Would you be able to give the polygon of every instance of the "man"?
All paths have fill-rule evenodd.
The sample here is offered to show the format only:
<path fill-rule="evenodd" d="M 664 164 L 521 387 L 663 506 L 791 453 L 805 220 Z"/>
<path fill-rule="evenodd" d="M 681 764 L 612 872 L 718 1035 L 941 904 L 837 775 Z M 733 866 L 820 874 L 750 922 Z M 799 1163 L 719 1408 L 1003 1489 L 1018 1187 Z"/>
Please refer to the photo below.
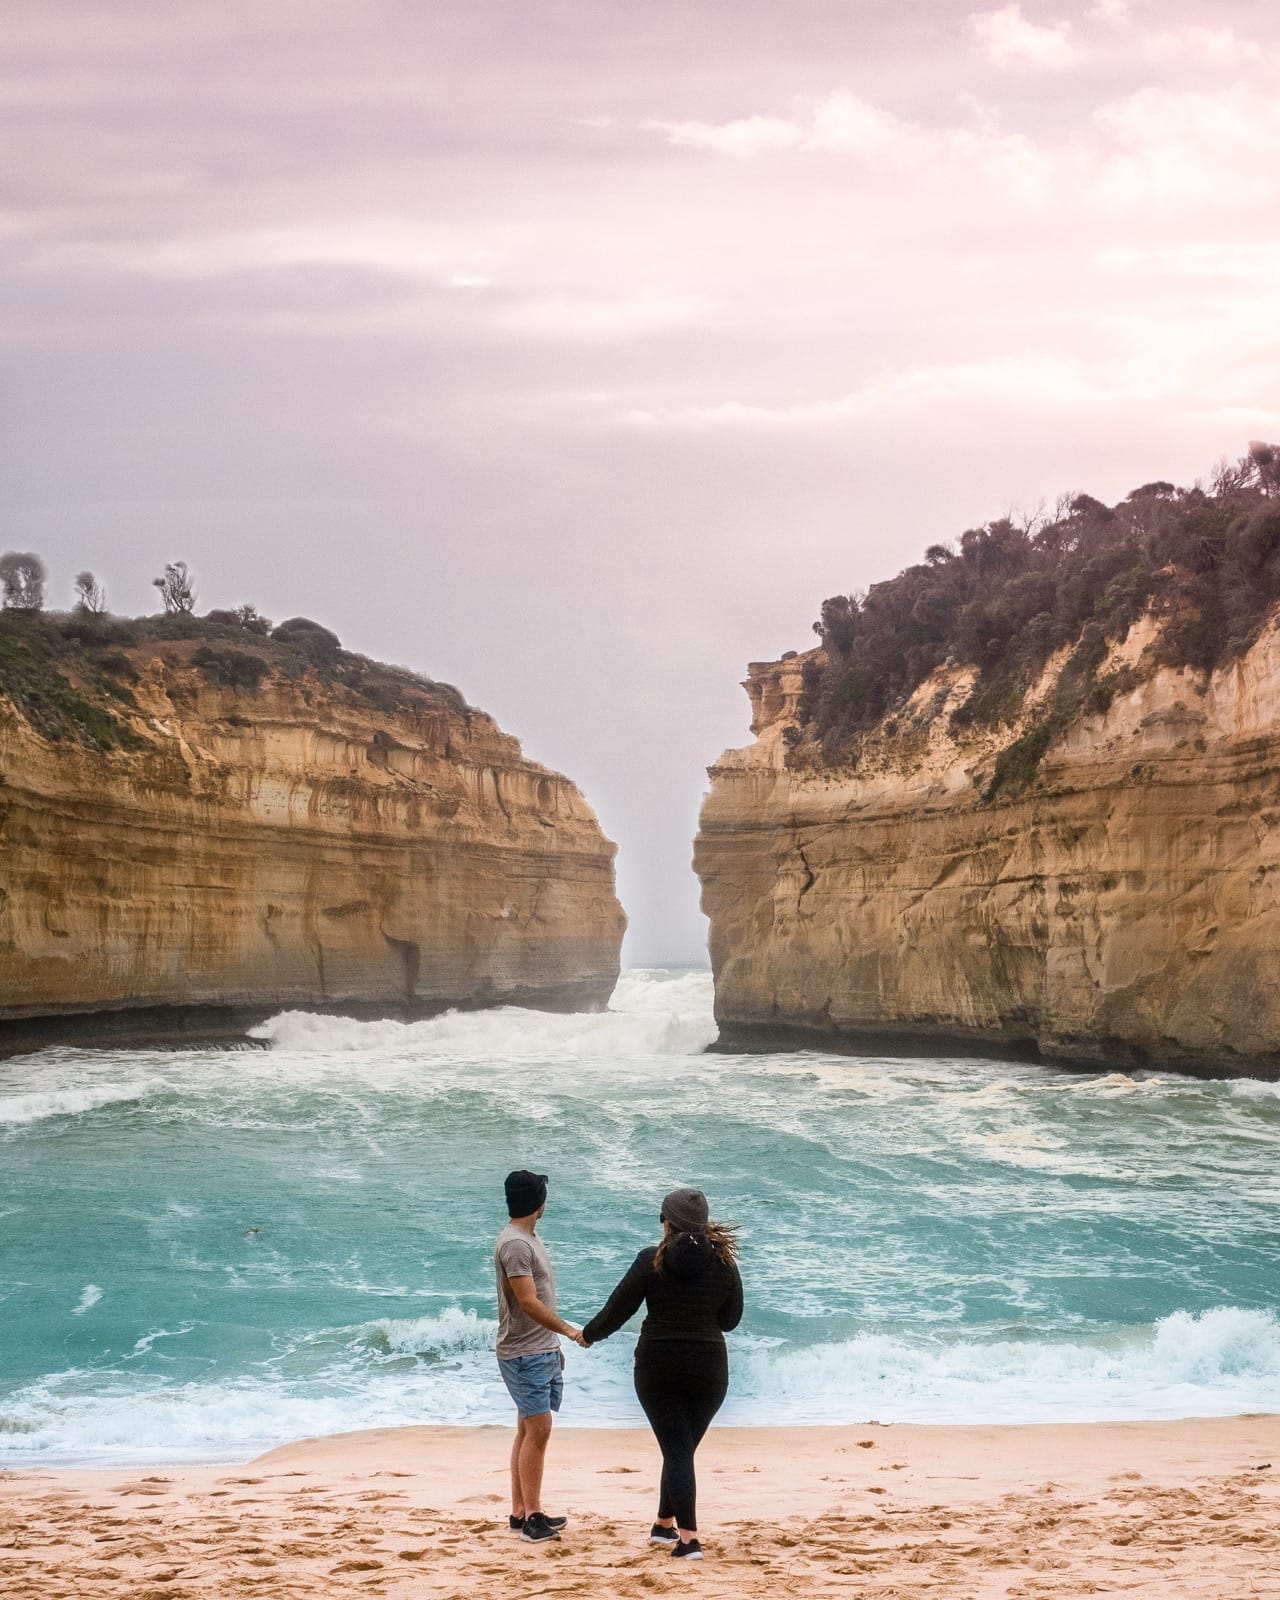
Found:
<path fill-rule="evenodd" d="M 517 1427 L 511 1455 L 511 1529 L 530 1543 L 558 1538 L 567 1518 L 545 1516 L 541 1501 L 543 1469 L 552 1426 L 552 1413 L 559 1409 L 562 1396 L 564 1359 L 558 1336 L 584 1344 L 581 1331 L 557 1317 L 554 1277 L 548 1252 L 534 1230 L 546 1207 L 547 1176 L 517 1169 L 504 1180 L 509 1222 L 498 1236 L 494 1254 L 499 1316 L 497 1355 L 501 1374 L 517 1409 Z"/>

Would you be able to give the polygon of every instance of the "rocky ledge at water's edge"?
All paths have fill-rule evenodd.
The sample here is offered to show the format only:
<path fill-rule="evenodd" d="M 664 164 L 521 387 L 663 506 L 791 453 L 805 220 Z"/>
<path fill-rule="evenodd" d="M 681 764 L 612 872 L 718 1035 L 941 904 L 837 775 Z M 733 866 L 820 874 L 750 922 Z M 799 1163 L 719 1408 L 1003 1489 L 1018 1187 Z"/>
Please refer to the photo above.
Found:
<path fill-rule="evenodd" d="M 975 671 L 949 662 L 927 675 L 904 704 L 861 739 L 855 759 L 827 761 L 808 739 L 804 701 L 822 651 L 750 666 L 753 745 L 725 753 L 713 767 L 694 852 L 710 934 L 722 1048 L 758 1048 L 801 1043 L 890 1053 L 1008 1053 L 1085 1066 L 1149 1067 L 1214 1076 L 1280 1076 L 1280 631 L 1273 611 L 1250 649 L 1210 673 L 1158 664 L 1164 620 L 1150 613 L 1109 646 L 1098 671 L 1121 690 L 1064 728 L 1036 719 L 1052 697 L 1070 651 L 1050 659 L 1013 721 L 986 729 L 952 719 L 973 689 Z M 1038 726 L 1050 729 L 1025 781 L 994 783 L 1003 753 Z"/>
<path fill-rule="evenodd" d="M 425 1016 L 451 1005 L 518 1003 L 562 1009 L 601 1009 L 615 986 L 625 919 L 614 892 L 613 848 L 577 788 L 564 776 L 524 759 L 517 742 L 450 688 L 385 668 L 358 689 L 264 638 L 227 653 L 181 638 L 38 665 L 20 630 L 49 632 L 45 619 L 10 619 L 5 644 L 17 667 L 0 699 L 0 1050 L 51 1036 L 217 1036 L 285 1008 L 338 1010 L 366 1016 Z"/>

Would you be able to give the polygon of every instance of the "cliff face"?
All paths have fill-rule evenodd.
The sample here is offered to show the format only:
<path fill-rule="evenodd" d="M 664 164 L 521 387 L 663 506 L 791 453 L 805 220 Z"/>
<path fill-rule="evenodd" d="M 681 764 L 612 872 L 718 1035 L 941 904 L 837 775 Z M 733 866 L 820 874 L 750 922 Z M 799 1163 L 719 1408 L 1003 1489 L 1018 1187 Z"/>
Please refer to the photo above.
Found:
<path fill-rule="evenodd" d="M 997 757 L 1046 703 L 1063 660 L 1052 661 L 1013 725 L 992 733 L 954 732 L 947 715 L 970 693 L 973 670 L 942 668 L 914 692 L 905 712 L 867 737 L 854 763 L 827 767 L 805 742 L 798 713 L 804 656 L 750 667 L 754 745 L 725 753 L 713 768 L 694 853 L 711 930 L 717 1013 L 726 1042 L 750 1042 L 774 1033 L 842 1035 L 851 1040 L 1031 1047 L 1062 1061 L 1141 1063 L 1214 1073 L 1280 1072 L 1280 638 L 1273 620 L 1246 654 L 1212 675 L 1149 666 L 1157 624 L 1146 618 L 1105 663 L 1141 680 L 1103 713 L 1085 716 L 1050 743 L 1029 786 L 989 791 Z"/>
<path fill-rule="evenodd" d="M 491 719 L 427 684 L 406 692 L 388 713 L 312 672 L 268 673 L 256 691 L 219 686 L 192 664 L 192 646 L 178 642 L 133 651 L 133 706 L 109 703 L 127 746 L 107 749 L 42 736 L 12 698 L 0 701 L 0 1020 L 135 1008 L 218 1007 L 263 1012 L 296 1005 L 427 1011 L 449 1004 L 507 1000 L 586 1008 L 605 1004 L 617 977 L 624 916 L 613 891 L 613 847 L 572 782 L 529 761 Z"/>

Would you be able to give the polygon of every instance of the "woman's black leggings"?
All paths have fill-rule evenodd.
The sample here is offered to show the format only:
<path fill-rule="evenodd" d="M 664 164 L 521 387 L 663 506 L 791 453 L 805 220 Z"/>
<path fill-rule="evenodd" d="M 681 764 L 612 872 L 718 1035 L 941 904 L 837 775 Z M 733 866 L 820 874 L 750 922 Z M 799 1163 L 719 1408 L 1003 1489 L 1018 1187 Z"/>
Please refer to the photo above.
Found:
<path fill-rule="evenodd" d="M 635 1371 L 635 1390 L 661 1450 L 663 1461 L 658 1518 L 674 1517 L 679 1528 L 696 1531 L 696 1486 L 693 1454 L 727 1395 L 728 1361 L 725 1343 L 659 1341 L 637 1348 Z"/>

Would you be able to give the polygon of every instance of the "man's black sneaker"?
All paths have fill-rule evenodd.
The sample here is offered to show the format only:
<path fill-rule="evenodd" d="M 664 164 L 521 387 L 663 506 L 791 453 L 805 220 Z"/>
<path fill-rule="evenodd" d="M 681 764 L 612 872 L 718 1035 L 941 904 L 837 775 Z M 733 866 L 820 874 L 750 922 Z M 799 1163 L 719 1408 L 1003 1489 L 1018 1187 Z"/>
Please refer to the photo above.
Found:
<path fill-rule="evenodd" d="M 703 1559 L 703 1552 L 699 1542 L 695 1537 L 687 1542 L 678 1539 L 671 1552 L 672 1558 Z"/>
<path fill-rule="evenodd" d="M 525 1519 L 514 1515 L 509 1515 L 509 1528 L 511 1532 L 518 1533 L 523 1530 Z M 552 1529 L 559 1530 L 565 1527 L 568 1519 L 564 1516 L 553 1517 L 549 1516 L 545 1520 Z"/>
<path fill-rule="evenodd" d="M 649 1542 L 653 1544 L 670 1545 L 678 1542 L 678 1530 L 673 1526 L 668 1527 L 656 1522 L 652 1527 L 649 1537 Z"/>
<path fill-rule="evenodd" d="M 560 1538 L 560 1529 L 564 1524 L 564 1519 L 550 1519 L 542 1513 L 534 1513 L 525 1518 L 521 1532 L 521 1539 L 528 1542 L 541 1542 Z"/>

